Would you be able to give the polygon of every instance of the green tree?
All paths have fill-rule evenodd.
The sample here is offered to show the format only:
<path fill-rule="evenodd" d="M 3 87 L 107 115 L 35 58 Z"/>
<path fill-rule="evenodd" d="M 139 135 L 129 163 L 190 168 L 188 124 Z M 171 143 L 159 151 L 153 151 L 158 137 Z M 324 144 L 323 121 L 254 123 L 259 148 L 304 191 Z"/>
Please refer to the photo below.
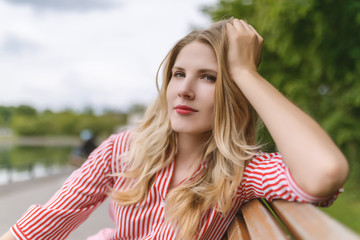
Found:
<path fill-rule="evenodd" d="M 2 106 L 0 106 L 0 126 L 7 126 L 10 122 L 10 120 L 12 116 L 12 112 L 10 108 Z"/>
<path fill-rule="evenodd" d="M 360 172 L 358 160 L 360 156 L 359 146 L 360 142 L 360 81 L 357 80 L 360 75 L 360 2 L 351 0 L 338 1 L 334 0 L 297 0 L 293 1 L 285 0 L 272 1 L 266 0 L 221 0 L 214 6 L 207 7 L 203 10 L 215 21 L 232 16 L 238 18 L 245 19 L 257 29 L 264 39 L 263 62 L 259 70 L 261 74 L 283 93 L 318 121 L 341 148 L 349 160 L 352 166 L 352 175 L 360 179 Z"/>
<path fill-rule="evenodd" d="M 25 116 L 32 117 L 37 115 L 37 110 L 34 108 L 30 106 L 26 105 L 21 105 L 18 107 L 14 108 L 14 112 L 16 115 L 20 115 Z"/>
<path fill-rule="evenodd" d="M 263 60 L 259 70 L 263 76 L 283 93 L 319 122 L 343 151 L 350 163 L 350 178 L 346 185 L 346 193 L 337 200 L 332 208 L 324 210 L 359 233 L 360 225 L 359 215 L 360 211 L 359 196 L 360 160 L 360 83 L 358 79 L 360 75 L 360 2 L 355 0 L 279 0 L 275 1 L 263 0 L 220 0 L 216 5 L 203 9 L 215 21 L 232 16 L 246 20 L 257 29 L 264 39 Z M 265 140 L 271 141 L 270 136 L 267 132 Z M 273 142 L 270 147 L 274 147 Z"/>
<path fill-rule="evenodd" d="M 89 129 L 97 136 L 104 138 L 113 133 L 117 127 L 126 124 L 127 113 L 119 113 L 112 111 L 108 111 L 101 115 L 95 115 L 92 109 L 88 107 L 82 114 L 69 109 L 59 112 L 53 112 L 50 110 L 46 110 L 42 112 L 38 112 L 33 108 L 28 106 L 8 107 L 0 106 L 0 114 L 1 112 L 0 124 L 4 125 L 4 122 L 8 124 L 14 131 L 17 135 L 32 136 L 50 136 L 48 135 L 57 136 L 61 135 L 74 136 L 78 136 L 83 129 Z"/>

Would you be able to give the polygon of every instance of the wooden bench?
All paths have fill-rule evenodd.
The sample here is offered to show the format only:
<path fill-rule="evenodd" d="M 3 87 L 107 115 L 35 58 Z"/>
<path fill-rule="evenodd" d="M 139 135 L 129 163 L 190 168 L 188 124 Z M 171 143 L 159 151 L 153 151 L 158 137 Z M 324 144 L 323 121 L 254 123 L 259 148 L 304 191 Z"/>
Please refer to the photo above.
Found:
<path fill-rule="evenodd" d="M 253 239 L 260 240 L 264 239 L 268 240 L 297 239 L 332 240 L 360 240 L 359 236 L 321 211 L 311 204 L 307 204 L 294 202 L 289 202 L 282 200 L 276 200 L 270 203 L 263 199 L 255 199 L 242 206 L 239 212 L 228 228 L 225 239 L 232 240 L 248 240 Z"/>

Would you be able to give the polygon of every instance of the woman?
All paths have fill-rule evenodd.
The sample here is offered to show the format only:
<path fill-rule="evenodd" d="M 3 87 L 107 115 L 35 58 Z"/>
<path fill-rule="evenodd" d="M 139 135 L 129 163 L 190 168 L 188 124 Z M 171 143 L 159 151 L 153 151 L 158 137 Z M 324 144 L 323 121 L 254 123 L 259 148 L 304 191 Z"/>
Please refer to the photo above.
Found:
<path fill-rule="evenodd" d="M 2 239 L 63 239 L 84 220 L 109 194 L 112 198 L 112 212 L 117 229 L 104 229 L 90 239 L 220 239 L 242 203 L 258 197 L 264 197 L 269 200 L 280 198 L 292 201 L 311 202 L 317 205 L 329 205 L 336 197 L 348 174 L 348 165 L 344 156 L 318 124 L 284 97 L 256 71 L 260 62 L 263 40 L 253 27 L 242 20 L 231 19 L 216 23 L 205 31 L 194 31 L 179 41 L 169 53 L 165 61 L 163 82 L 156 101 L 147 111 L 144 118 L 135 129 L 111 137 L 95 150 L 82 167 L 71 175 L 59 192 L 43 206 L 32 206 Z M 255 110 L 269 130 L 280 152 L 271 154 L 260 152 L 255 140 L 255 129 L 256 117 Z"/>

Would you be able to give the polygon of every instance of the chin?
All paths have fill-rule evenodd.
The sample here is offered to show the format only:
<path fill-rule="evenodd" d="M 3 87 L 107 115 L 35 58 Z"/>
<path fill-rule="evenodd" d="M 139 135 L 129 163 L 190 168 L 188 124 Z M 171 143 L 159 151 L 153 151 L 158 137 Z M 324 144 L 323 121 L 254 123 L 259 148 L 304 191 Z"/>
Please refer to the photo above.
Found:
<path fill-rule="evenodd" d="M 206 123 L 206 121 L 200 121 L 187 119 L 186 121 L 182 119 L 180 120 L 176 118 L 171 119 L 170 117 L 170 122 L 172 130 L 176 132 L 181 134 L 196 135 L 200 135 L 205 134 L 211 132 L 212 128 L 212 125 Z"/>
<path fill-rule="evenodd" d="M 188 126 L 186 127 L 172 126 L 173 131 L 174 131 L 179 134 L 196 135 L 200 135 L 207 134 L 211 133 L 212 128 L 203 128 L 203 126 L 198 128 L 194 127 L 190 127 Z"/>

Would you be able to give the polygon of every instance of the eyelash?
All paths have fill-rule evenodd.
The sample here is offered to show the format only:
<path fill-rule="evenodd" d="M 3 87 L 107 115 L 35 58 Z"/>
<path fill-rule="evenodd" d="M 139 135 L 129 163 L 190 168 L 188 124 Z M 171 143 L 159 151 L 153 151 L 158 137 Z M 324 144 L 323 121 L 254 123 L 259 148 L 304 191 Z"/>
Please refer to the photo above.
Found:
<path fill-rule="evenodd" d="M 182 72 L 175 72 L 174 75 L 174 77 L 184 77 L 186 75 Z M 180 76 L 180 75 L 181 75 L 182 76 Z"/>
<path fill-rule="evenodd" d="M 213 76 L 208 74 L 204 74 L 206 75 L 201 76 L 201 79 L 204 79 L 208 81 L 214 82 L 216 81 L 216 77 Z M 172 75 L 175 77 L 182 78 L 180 77 L 185 77 L 185 74 L 182 72 L 176 72 Z"/>
<path fill-rule="evenodd" d="M 205 75 L 201 77 L 204 78 L 208 78 L 205 80 L 209 81 L 214 82 L 216 81 L 216 77 L 215 77 L 211 75 Z"/>

